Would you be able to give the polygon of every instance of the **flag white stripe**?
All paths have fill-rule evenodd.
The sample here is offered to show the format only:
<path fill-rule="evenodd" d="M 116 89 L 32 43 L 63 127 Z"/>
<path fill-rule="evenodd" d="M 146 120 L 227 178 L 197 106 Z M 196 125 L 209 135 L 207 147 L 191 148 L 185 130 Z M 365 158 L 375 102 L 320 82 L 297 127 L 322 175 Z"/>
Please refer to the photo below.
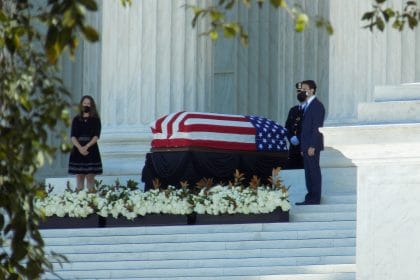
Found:
<path fill-rule="evenodd" d="M 248 121 L 241 121 L 221 120 L 210 119 L 198 118 L 188 118 L 185 122 L 186 125 L 204 124 L 208 125 L 221 126 L 243 127 L 246 127 L 253 128 L 253 125 Z"/>
<path fill-rule="evenodd" d="M 205 132 L 175 132 L 169 139 L 179 139 L 202 140 L 209 140 L 229 142 L 255 143 L 255 135 L 232 134 L 226 133 L 221 133 L 213 132 L 215 133 Z M 159 133 L 155 133 L 153 138 L 157 140 L 166 140 L 168 139 L 165 134 Z"/>
<path fill-rule="evenodd" d="M 255 143 L 255 135 L 244 135 L 229 133 L 204 132 L 191 132 L 185 133 L 181 132 L 177 132 L 170 137 L 170 139 L 180 139 L 203 140 L 209 140 L 229 142 L 253 143 Z"/>
<path fill-rule="evenodd" d="M 177 113 L 171 113 L 173 114 L 169 114 L 164 120 L 161 125 L 162 129 L 162 134 L 165 135 L 166 139 L 168 137 L 167 128 L 167 126 L 169 122 Z"/>
<path fill-rule="evenodd" d="M 179 131 L 179 125 L 181 121 L 186 115 L 190 114 L 190 112 L 185 112 L 181 114 L 177 117 L 177 118 L 172 124 L 172 134 L 173 134 Z"/>

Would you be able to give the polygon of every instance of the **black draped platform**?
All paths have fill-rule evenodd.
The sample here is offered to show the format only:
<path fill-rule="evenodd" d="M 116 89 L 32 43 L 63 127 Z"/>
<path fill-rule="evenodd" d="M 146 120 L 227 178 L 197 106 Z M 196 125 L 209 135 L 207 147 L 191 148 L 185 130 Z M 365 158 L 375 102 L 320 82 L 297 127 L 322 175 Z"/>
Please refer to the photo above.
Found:
<path fill-rule="evenodd" d="M 261 152 L 239 151 L 221 150 L 189 147 L 183 148 L 155 149 L 146 155 L 146 161 L 142 173 L 142 180 L 145 184 L 145 190 L 153 189 L 153 180 L 157 177 L 164 188 L 170 185 L 179 188 L 181 181 L 187 181 L 190 187 L 194 187 L 199 180 L 203 178 L 213 178 L 213 183 L 227 183 L 234 179 L 233 175 L 236 169 L 245 174 L 246 179 L 244 183 L 247 183 L 253 175 L 258 176 L 263 184 L 268 184 L 267 178 L 272 175 L 272 169 L 278 167 L 284 167 L 286 163 L 288 152 Z"/>

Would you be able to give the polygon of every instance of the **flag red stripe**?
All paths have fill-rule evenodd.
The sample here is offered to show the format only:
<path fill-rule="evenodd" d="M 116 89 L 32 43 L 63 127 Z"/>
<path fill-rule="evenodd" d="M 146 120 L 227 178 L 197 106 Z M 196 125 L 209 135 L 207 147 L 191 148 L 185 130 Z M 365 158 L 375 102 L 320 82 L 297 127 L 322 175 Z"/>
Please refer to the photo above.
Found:
<path fill-rule="evenodd" d="M 234 150 L 255 151 L 255 143 L 228 142 L 223 141 L 205 140 L 201 140 L 179 139 L 170 139 L 166 140 L 160 139 L 154 139 L 151 144 L 153 148 L 172 147 L 176 147 L 197 146 L 206 147 L 220 149 Z"/>
<path fill-rule="evenodd" d="M 180 133 L 181 132 L 210 132 L 208 133 L 215 132 L 225 133 L 242 134 L 246 134 L 255 135 L 256 131 L 256 129 L 252 127 L 247 127 L 227 126 L 223 126 L 207 124 L 197 124 L 187 125 L 181 124 L 179 128 Z"/>
<path fill-rule="evenodd" d="M 162 124 L 164 120 L 168 115 L 166 115 L 160 118 L 155 122 L 155 127 L 153 128 L 152 126 L 152 132 L 155 133 L 162 133 Z"/>
<path fill-rule="evenodd" d="M 174 122 L 178 117 L 180 115 L 185 112 L 179 112 L 177 113 L 176 113 L 168 123 L 167 126 L 167 136 L 169 139 L 172 135 L 173 131 L 172 132 L 173 127 L 172 126 Z"/>

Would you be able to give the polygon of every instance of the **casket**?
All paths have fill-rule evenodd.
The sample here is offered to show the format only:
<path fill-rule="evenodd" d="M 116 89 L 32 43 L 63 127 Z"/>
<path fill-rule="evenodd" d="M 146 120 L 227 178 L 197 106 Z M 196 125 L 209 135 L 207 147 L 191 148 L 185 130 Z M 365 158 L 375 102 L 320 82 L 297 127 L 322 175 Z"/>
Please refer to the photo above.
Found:
<path fill-rule="evenodd" d="M 153 139 L 151 143 L 151 152 L 146 155 L 146 161 L 142 173 L 142 180 L 145 184 L 146 189 L 153 188 L 153 179 L 158 179 L 163 187 L 170 185 L 179 187 L 181 181 L 187 181 L 190 186 L 194 186 L 201 178 L 212 178 L 214 182 L 227 182 L 231 180 L 236 169 L 245 174 L 247 179 L 255 175 L 259 177 L 264 181 L 270 176 L 273 168 L 285 165 L 288 153 L 287 149 L 286 130 L 279 124 L 272 120 L 258 116 L 234 115 L 210 113 L 186 112 L 176 112 L 157 119 L 152 125 Z"/>

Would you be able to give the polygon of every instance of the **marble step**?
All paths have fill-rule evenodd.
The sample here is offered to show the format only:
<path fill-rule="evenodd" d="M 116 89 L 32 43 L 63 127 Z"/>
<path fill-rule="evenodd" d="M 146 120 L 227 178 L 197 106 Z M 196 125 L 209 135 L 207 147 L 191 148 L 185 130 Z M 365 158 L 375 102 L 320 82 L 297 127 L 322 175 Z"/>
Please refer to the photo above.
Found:
<path fill-rule="evenodd" d="M 168 243 L 134 244 L 128 244 L 124 243 L 118 244 L 111 244 L 89 245 L 82 244 L 70 246 L 52 245 L 46 245 L 45 249 L 48 253 L 50 251 L 59 252 L 64 254 L 83 253 L 95 253 L 132 252 L 144 252 L 191 251 L 214 250 L 212 251 L 229 250 L 241 250 L 264 249 L 279 249 L 302 248 L 315 248 L 338 247 L 348 247 L 355 246 L 355 238 L 348 237 L 346 238 L 326 238 L 279 240 L 250 240 L 234 242 L 226 242 L 222 241 L 214 242 L 190 242 Z"/>
<path fill-rule="evenodd" d="M 73 237 L 49 238 L 44 238 L 44 240 L 48 246 L 70 246 L 82 244 L 86 245 L 102 245 L 100 244 L 110 245 L 114 244 L 118 245 L 122 242 L 125 244 L 141 244 L 164 243 L 200 242 L 236 242 L 253 240 L 270 241 L 300 239 L 334 238 L 340 238 L 355 237 L 356 233 L 355 230 L 318 230 L 315 228 L 311 231 L 296 231 L 274 232 L 238 232 L 228 233 L 196 234 L 161 235 L 148 235 L 124 236 L 120 239 L 116 236 Z"/>
<path fill-rule="evenodd" d="M 296 274 L 276 275 L 254 276 L 217 276 L 205 277 L 207 276 L 199 277 L 185 277 L 187 276 L 179 277 L 171 277 L 170 280 L 355 280 L 356 278 L 355 273 L 348 272 L 344 273 L 340 273 L 318 274 Z M 163 278 L 148 277 L 146 278 L 112 278 L 115 280 L 137 280 L 141 279 L 156 280 L 162 280 Z M 95 280 L 99 280 L 110 279 L 108 278 L 103 278 L 101 279 L 95 278 Z"/>
<path fill-rule="evenodd" d="M 338 221 L 334 222 L 305 222 L 283 223 L 249 224 L 215 225 L 174 226 L 145 227 L 129 228 L 101 228 L 68 229 L 64 230 L 56 229 L 40 230 L 44 239 L 55 238 L 83 237 L 112 236 L 117 238 L 126 236 L 145 235 L 165 235 L 169 237 L 180 234 L 203 234 L 226 233 L 249 232 L 278 232 L 315 230 L 331 230 L 355 229 L 356 225 L 355 221 Z"/>
<path fill-rule="evenodd" d="M 296 213 L 292 212 L 290 214 L 290 221 L 292 222 L 321 221 L 329 222 L 338 221 L 356 221 L 356 214 L 353 210 L 348 212 L 333 212 L 327 213 L 319 212 L 315 213 L 305 212 Z M 305 206 L 300 206 L 303 207 L 307 207 Z"/>
<path fill-rule="evenodd" d="M 239 250 L 226 250 L 220 251 L 216 250 L 208 251 L 183 251 L 181 255 L 178 251 L 156 252 L 115 252 L 104 254 L 99 253 L 93 254 L 76 253 L 66 254 L 66 256 L 70 262 L 93 261 L 99 262 L 120 261 L 130 261 L 134 260 L 143 261 L 151 261 L 187 259 L 237 259 L 254 258 L 299 257 L 341 256 L 355 256 L 355 247 L 327 247 L 325 248 L 301 248 L 279 249 L 261 249 Z"/>
<path fill-rule="evenodd" d="M 358 108 L 358 122 L 366 124 L 377 124 L 406 123 L 415 123 L 420 122 L 420 100 L 412 100 L 408 101 L 391 101 L 381 102 L 359 103 Z"/>
<path fill-rule="evenodd" d="M 343 274 L 355 274 L 355 264 L 329 264 L 327 265 L 312 265 L 290 266 L 268 266 L 260 267 L 252 266 L 248 267 L 218 268 L 189 268 L 167 269 L 112 269 L 112 265 L 109 269 L 97 270 L 92 265 L 90 270 L 79 270 L 75 271 L 69 270 L 57 271 L 58 276 L 67 279 L 128 279 L 132 278 L 139 279 L 146 279 L 157 278 L 172 279 L 188 277 L 201 277 L 204 275 L 213 279 L 220 276 L 227 277 L 248 277 L 264 275 L 291 275 L 295 274 L 310 275 L 333 275 L 338 273 Z M 55 275 L 47 274 L 43 279 L 60 279 Z"/>
<path fill-rule="evenodd" d="M 411 84 L 391 85 L 387 85 L 375 86 L 374 95 L 374 101 L 390 101 L 413 100 L 420 100 L 420 83 L 409 83 Z"/>
<path fill-rule="evenodd" d="M 355 167 L 347 167 L 333 168 L 328 167 L 324 168 L 321 168 L 322 176 L 322 187 L 324 195 L 339 195 L 343 193 L 348 194 L 356 194 L 357 178 L 357 171 Z M 293 170 L 282 170 L 280 174 L 284 185 L 289 187 L 289 196 L 292 197 L 298 196 L 306 193 L 306 187 L 304 171 L 303 169 L 297 169 Z"/>
<path fill-rule="evenodd" d="M 340 204 L 324 203 L 326 204 L 314 205 L 301 205 L 297 206 L 297 205 L 293 206 L 290 210 L 291 213 L 304 213 L 308 212 L 313 213 L 324 212 L 328 213 L 335 212 L 356 212 L 356 204 L 354 203 Z M 324 199 L 323 197 L 322 202 L 324 202 L 325 198 Z"/>
<path fill-rule="evenodd" d="M 326 204 L 352 204 L 356 205 L 357 201 L 357 195 L 354 193 L 343 193 L 339 194 L 323 195 L 321 199 L 322 203 L 321 205 Z M 295 206 L 291 207 L 293 208 L 297 207 Z"/>
<path fill-rule="evenodd" d="M 62 268 L 57 262 L 54 266 L 54 269 L 59 270 L 88 271 L 95 267 L 95 270 L 107 270 L 114 267 L 117 268 L 122 268 L 126 270 L 135 270 L 140 269 L 144 270 L 149 269 L 153 269 L 157 270 L 164 269 L 193 268 L 212 268 L 216 269 L 225 268 L 256 267 L 260 268 L 264 267 L 285 266 L 319 265 L 332 264 L 342 264 L 355 263 L 355 256 L 316 256 L 312 257 L 300 257 L 254 258 L 228 259 L 197 259 L 171 260 L 148 261 L 150 260 L 142 261 L 136 260 L 114 261 L 103 262 L 91 261 L 86 261 L 67 263 L 62 264 Z"/>

